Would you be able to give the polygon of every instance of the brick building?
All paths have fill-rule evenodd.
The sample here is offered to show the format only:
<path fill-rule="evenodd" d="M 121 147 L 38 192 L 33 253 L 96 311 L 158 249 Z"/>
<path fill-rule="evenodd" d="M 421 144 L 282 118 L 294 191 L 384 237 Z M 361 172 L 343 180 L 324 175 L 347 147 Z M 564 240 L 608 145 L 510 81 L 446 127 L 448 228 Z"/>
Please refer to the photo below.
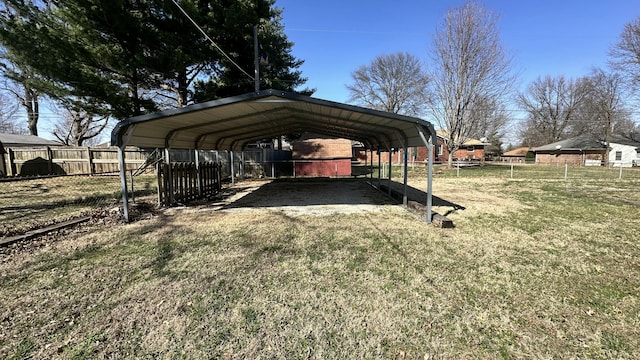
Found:
<path fill-rule="evenodd" d="M 294 163 L 295 176 L 351 176 L 352 144 L 352 140 L 330 138 L 311 134 L 307 134 L 292 143 L 292 159 Z"/>
<path fill-rule="evenodd" d="M 464 143 L 462 147 L 454 152 L 453 157 L 457 161 L 475 161 L 484 162 L 486 150 L 488 144 L 476 139 L 471 139 Z M 449 154 L 446 145 L 445 132 L 438 131 L 437 140 L 437 144 L 434 149 L 434 163 L 447 163 Z M 427 148 L 423 146 L 421 147 L 410 147 L 408 150 L 409 162 L 426 162 L 428 155 Z M 354 146 L 354 159 L 364 162 L 367 159 L 368 151 L 365 155 L 365 149 L 361 146 Z M 392 164 L 401 164 L 403 161 L 403 149 L 393 152 L 392 159 Z M 388 152 L 382 152 L 381 157 L 382 162 L 388 162 Z M 378 156 L 374 152 L 373 157 L 373 163 L 378 163 Z"/>

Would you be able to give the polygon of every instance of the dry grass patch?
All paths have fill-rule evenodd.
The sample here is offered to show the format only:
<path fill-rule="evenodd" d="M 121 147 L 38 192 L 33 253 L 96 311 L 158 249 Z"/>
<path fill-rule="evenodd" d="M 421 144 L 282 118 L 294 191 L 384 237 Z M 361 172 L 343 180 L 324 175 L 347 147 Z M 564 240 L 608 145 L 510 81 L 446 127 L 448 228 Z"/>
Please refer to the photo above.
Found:
<path fill-rule="evenodd" d="M 540 181 L 485 180 L 437 179 L 435 194 L 448 200 L 456 198 L 468 209 L 453 213 L 456 229 L 434 229 L 399 207 L 387 206 L 375 213 L 290 216 L 283 212 L 266 209 L 241 212 L 174 211 L 132 224 L 113 228 L 95 227 L 39 249 L 2 255 L 0 301 L 0 356 L 7 358 L 323 358 L 632 358 L 640 351 L 639 255 L 637 206 L 586 196 L 593 185 Z M 613 190 L 638 184 L 608 184 Z"/>

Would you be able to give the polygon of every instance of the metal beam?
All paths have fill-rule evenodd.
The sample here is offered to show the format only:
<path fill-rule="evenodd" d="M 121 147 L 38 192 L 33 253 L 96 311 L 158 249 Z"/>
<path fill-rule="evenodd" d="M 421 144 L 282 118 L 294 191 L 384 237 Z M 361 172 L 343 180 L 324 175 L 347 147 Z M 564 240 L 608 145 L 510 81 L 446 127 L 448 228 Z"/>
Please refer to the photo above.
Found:
<path fill-rule="evenodd" d="M 432 189 L 433 167 L 433 153 L 434 145 L 433 141 L 437 138 L 434 134 L 427 139 L 424 132 L 424 128 L 416 123 L 416 127 L 421 138 L 427 148 L 428 153 L 427 176 L 427 188 L 426 211 L 426 221 L 429 225 L 432 221 Z"/>
<path fill-rule="evenodd" d="M 408 205 L 407 193 L 408 173 L 408 147 L 404 146 L 406 147 L 403 147 L 403 168 L 404 166 L 403 173 L 403 205 L 406 206 Z"/>
<path fill-rule="evenodd" d="M 126 177 L 126 167 L 124 145 L 118 148 L 118 156 L 120 171 L 121 184 L 123 207 L 123 215 L 125 222 L 129 223 L 128 193 Z"/>

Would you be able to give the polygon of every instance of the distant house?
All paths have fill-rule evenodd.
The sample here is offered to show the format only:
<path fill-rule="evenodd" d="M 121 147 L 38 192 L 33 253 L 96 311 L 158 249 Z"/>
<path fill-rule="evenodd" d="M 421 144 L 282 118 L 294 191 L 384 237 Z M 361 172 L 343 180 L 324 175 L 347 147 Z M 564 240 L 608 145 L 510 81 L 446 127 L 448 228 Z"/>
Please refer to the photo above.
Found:
<path fill-rule="evenodd" d="M 503 153 L 501 157 L 503 161 L 515 162 L 519 162 L 524 163 L 529 155 L 531 159 L 535 158 L 534 154 L 530 147 L 520 147 Z"/>
<path fill-rule="evenodd" d="M 485 160 L 486 152 L 486 147 L 490 145 L 490 144 L 481 140 L 472 138 L 465 141 L 460 147 L 460 148 L 453 153 L 453 159 L 459 161 L 479 161 L 483 162 Z M 449 154 L 446 144 L 448 136 L 447 132 L 439 129 L 437 132 L 438 143 L 436 147 L 436 151 L 434 161 L 439 162 L 447 162 Z"/>
<path fill-rule="evenodd" d="M 567 139 L 542 146 L 534 148 L 535 158 L 536 164 L 544 164 L 548 165 L 559 164 L 593 166 L 601 165 L 605 157 L 606 151 L 604 143 L 599 139 L 589 134 Z"/>
<path fill-rule="evenodd" d="M 612 135 L 609 140 L 609 155 L 608 153 L 609 165 L 615 167 L 625 167 L 640 166 L 640 137 L 616 135 Z"/>
<path fill-rule="evenodd" d="M 639 138 L 632 136 L 612 135 L 609 139 L 609 149 L 607 153 L 605 140 L 588 134 L 548 144 L 534 149 L 537 164 L 551 164 L 566 163 L 569 165 L 578 165 L 591 166 L 608 165 L 616 167 L 623 167 L 640 166 L 640 142 Z"/>
<path fill-rule="evenodd" d="M 477 139 L 470 139 L 463 143 L 459 149 L 454 152 L 453 157 L 454 161 L 473 161 L 484 162 L 486 154 L 486 147 L 490 144 Z M 434 149 L 434 163 L 447 163 L 449 154 L 446 144 L 446 137 L 447 133 L 441 130 L 437 130 L 437 143 Z M 408 149 L 408 158 L 410 163 L 419 162 L 426 162 L 428 155 L 427 148 L 423 146 L 421 147 L 412 147 Z M 363 146 L 358 148 L 354 147 L 354 158 L 363 162 L 366 157 Z M 393 154 L 392 161 L 395 164 L 401 164 L 403 160 L 403 150 L 399 149 Z M 374 153 L 373 159 L 374 163 L 378 161 L 377 155 Z M 382 161 L 388 161 L 387 157 L 383 155 Z"/>
<path fill-rule="evenodd" d="M 477 139 L 468 139 L 453 154 L 454 161 L 477 161 L 482 162 L 485 160 L 486 152 L 486 147 L 490 144 Z M 448 160 L 449 152 L 447 148 L 447 132 L 438 129 L 437 134 L 437 143 L 434 149 L 434 163 L 446 163 Z M 428 153 L 426 147 L 420 147 L 416 148 L 410 148 L 409 153 L 410 159 L 417 161 L 426 161 Z"/>
<path fill-rule="evenodd" d="M 31 135 L 26 135 L 10 134 L 0 133 L 0 142 L 5 148 L 18 147 L 48 146 L 59 146 L 62 145 L 58 142 L 42 138 L 37 136 Z"/>

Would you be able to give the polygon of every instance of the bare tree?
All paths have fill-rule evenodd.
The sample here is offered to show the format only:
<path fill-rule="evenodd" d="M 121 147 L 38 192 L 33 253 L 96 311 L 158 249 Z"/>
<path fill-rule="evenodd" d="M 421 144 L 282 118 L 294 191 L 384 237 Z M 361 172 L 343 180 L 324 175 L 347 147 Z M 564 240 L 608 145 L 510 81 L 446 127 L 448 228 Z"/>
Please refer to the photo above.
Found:
<path fill-rule="evenodd" d="M 352 73 L 353 84 L 346 86 L 350 93 L 349 101 L 378 110 L 412 116 L 423 115 L 425 108 L 425 97 L 429 79 L 425 73 L 419 59 L 408 53 L 399 52 L 394 54 L 377 56 L 368 66 L 362 66 Z"/>
<path fill-rule="evenodd" d="M 490 144 L 487 149 L 487 154 L 496 155 L 498 156 L 502 154 L 502 139 L 510 127 L 511 120 L 504 104 L 499 102 L 494 99 L 485 98 L 478 101 L 478 105 L 473 108 L 470 115 L 474 120 L 475 128 L 470 133 L 470 137 L 478 139 Z"/>
<path fill-rule="evenodd" d="M 594 69 L 586 79 L 591 89 L 583 107 L 584 118 L 586 119 L 585 123 L 591 124 L 590 130 L 592 133 L 604 135 L 605 138 L 612 132 L 621 134 L 629 131 L 629 124 L 631 120 L 629 116 L 629 111 L 626 107 L 624 85 L 623 87 L 624 79 L 619 73 L 609 73 L 601 69 Z"/>
<path fill-rule="evenodd" d="M 3 85 L 3 90 L 7 91 L 14 95 L 26 112 L 27 124 L 30 135 L 38 135 L 39 104 L 40 93 L 31 85 L 31 75 L 28 69 L 19 67 L 9 59 L 9 57 L 6 53 L 1 55 L 3 61 L 0 61 L 0 70 L 5 78 Z"/>
<path fill-rule="evenodd" d="M 634 85 L 636 89 L 640 87 L 640 16 L 631 22 L 625 25 L 619 41 L 610 51 L 610 56 L 612 57 L 611 64 L 615 69 L 627 75 L 632 85 Z"/>
<path fill-rule="evenodd" d="M 8 100 L 9 96 L 7 96 L 4 92 L 0 92 L 0 133 L 22 134 L 26 134 L 26 129 L 22 127 L 15 121 L 13 117 L 17 110 L 17 104 Z"/>
<path fill-rule="evenodd" d="M 63 104 L 61 109 L 58 111 L 62 117 L 54 126 L 53 135 L 65 145 L 80 146 L 85 145 L 100 134 L 108 125 L 109 116 L 99 116 L 90 113 L 68 104 Z"/>
<path fill-rule="evenodd" d="M 520 135 L 525 146 L 537 146 L 558 141 L 571 135 L 580 135 L 580 129 L 575 125 L 579 123 L 579 110 L 589 95 L 590 88 L 585 79 L 571 80 L 562 76 L 555 78 L 548 76 L 544 78 L 538 78 L 528 86 L 525 92 L 518 94 L 517 100 L 521 108 L 527 112 L 528 116 L 521 126 Z"/>
<path fill-rule="evenodd" d="M 448 165 L 452 166 L 454 152 L 463 144 L 470 139 L 474 131 L 478 129 L 479 116 L 476 116 L 482 106 L 486 106 L 486 99 L 493 99 L 499 103 L 509 91 L 514 78 L 511 74 L 511 59 L 501 45 L 498 28 L 498 16 L 475 2 L 471 2 L 447 12 L 443 24 L 435 32 L 432 48 L 432 63 L 430 67 L 431 88 L 430 105 L 432 114 L 438 124 L 446 132 L 446 146 L 449 153 Z"/>

